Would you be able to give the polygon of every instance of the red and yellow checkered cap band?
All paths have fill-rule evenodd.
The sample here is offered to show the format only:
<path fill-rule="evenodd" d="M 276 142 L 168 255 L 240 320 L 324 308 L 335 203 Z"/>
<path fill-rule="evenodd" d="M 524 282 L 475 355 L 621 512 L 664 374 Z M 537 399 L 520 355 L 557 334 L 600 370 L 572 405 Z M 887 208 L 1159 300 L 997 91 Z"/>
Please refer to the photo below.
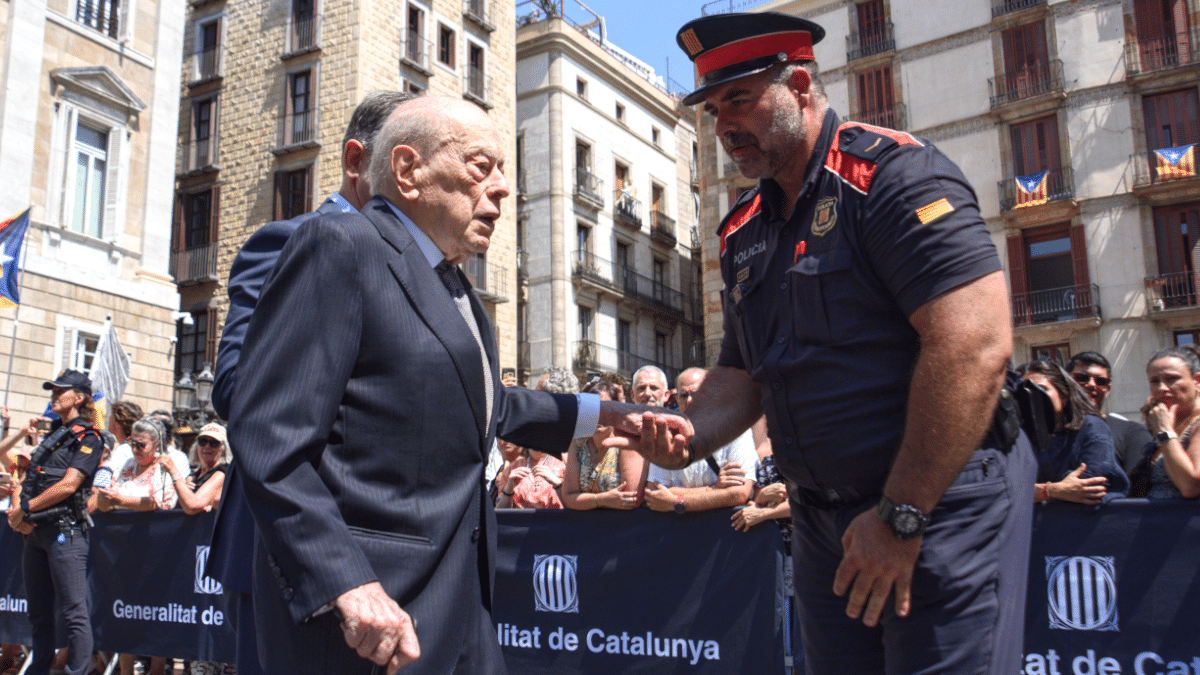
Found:
<path fill-rule="evenodd" d="M 725 44 L 696 57 L 695 64 L 697 77 L 702 78 L 713 71 L 756 58 L 784 53 L 787 61 L 814 60 L 811 34 L 805 31 L 787 31 L 751 37 Z"/>

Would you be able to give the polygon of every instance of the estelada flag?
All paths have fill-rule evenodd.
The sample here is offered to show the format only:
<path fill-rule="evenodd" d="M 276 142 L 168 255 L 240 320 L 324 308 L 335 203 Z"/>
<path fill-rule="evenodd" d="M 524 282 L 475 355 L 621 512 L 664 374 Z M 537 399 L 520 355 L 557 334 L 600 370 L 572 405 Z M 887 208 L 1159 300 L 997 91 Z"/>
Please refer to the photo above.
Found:
<path fill-rule="evenodd" d="M 1158 179 L 1188 177 L 1196 175 L 1195 144 L 1153 150 L 1157 160 L 1156 170 Z"/>
<path fill-rule="evenodd" d="M 1036 174 L 1025 176 L 1019 176 L 1015 177 L 1016 189 L 1016 205 L 1012 208 L 1030 207 L 1048 202 L 1047 185 L 1048 170 Z"/>
<path fill-rule="evenodd" d="M 0 224 L 0 309 L 14 307 L 19 304 L 19 261 L 25 233 L 29 222 L 30 209 L 25 211 L 5 221 Z"/>

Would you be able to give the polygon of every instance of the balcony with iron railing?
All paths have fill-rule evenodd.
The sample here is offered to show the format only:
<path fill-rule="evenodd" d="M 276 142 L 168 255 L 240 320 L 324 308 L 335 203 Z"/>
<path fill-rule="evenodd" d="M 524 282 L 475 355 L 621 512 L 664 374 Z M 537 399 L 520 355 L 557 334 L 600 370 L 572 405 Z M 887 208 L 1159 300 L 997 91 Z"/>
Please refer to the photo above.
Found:
<path fill-rule="evenodd" d="M 603 180 L 585 168 L 577 168 L 575 175 L 575 185 L 574 198 L 583 205 L 595 209 L 600 209 L 604 207 L 603 186 Z"/>
<path fill-rule="evenodd" d="M 1156 153 L 1152 150 L 1145 154 L 1139 153 L 1130 156 L 1130 168 L 1132 175 L 1131 183 L 1134 189 L 1144 188 L 1182 181 L 1196 181 L 1200 180 L 1197 175 L 1197 160 L 1200 160 L 1200 148 L 1193 146 L 1190 161 L 1181 161 L 1179 165 L 1174 167 L 1168 165 L 1159 159 Z"/>
<path fill-rule="evenodd" d="M 467 66 L 463 79 L 463 96 L 487 108 L 491 107 L 488 102 L 488 92 L 490 79 L 480 67 Z"/>
<path fill-rule="evenodd" d="M 179 285 L 192 285 L 218 280 L 217 264 L 218 260 L 218 243 L 214 242 L 195 246 L 171 253 L 170 268 L 173 276 Z"/>
<path fill-rule="evenodd" d="M 481 28 L 488 32 L 493 32 L 496 26 L 490 21 L 489 0 L 463 0 L 463 13 L 465 17 L 475 23 Z"/>
<path fill-rule="evenodd" d="M 316 110 L 310 110 L 302 112 L 295 112 L 284 115 L 281 119 L 278 147 L 286 149 L 296 146 L 306 146 L 316 142 Z"/>
<path fill-rule="evenodd" d="M 1070 166 L 1058 169 L 1049 170 L 1045 179 L 1046 202 L 1070 199 L 1074 197 L 1073 174 Z M 1008 211 L 1018 208 L 1018 190 L 1015 176 L 998 182 L 998 187 L 1001 211 Z"/>
<path fill-rule="evenodd" d="M 432 75 L 432 71 L 429 68 L 429 55 L 432 48 L 431 42 L 423 37 L 417 30 L 407 30 L 402 32 L 403 39 L 401 49 L 401 63 L 417 70 L 427 76 Z"/>
<path fill-rule="evenodd" d="M 1032 65 L 1015 72 L 1007 73 L 1001 77 L 989 79 L 990 97 L 990 106 L 994 108 L 1047 94 L 1063 92 L 1062 61 L 1057 58 L 1046 63 Z"/>
<path fill-rule="evenodd" d="M 651 235 L 652 240 L 670 247 L 674 247 L 677 241 L 675 230 L 676 225 L 675 220 L 669 217 L 660 210 L 655 209 L 650 211 L 652 224 Z"/>
<path fill-rule="evenodd" d="M 187 173 L 215 168 L 218 162 L 218 143 L 215 135 L 205 139 L 192 140 L 185 146 L 186 160 L 185 165 Z"/>
<path fill-rule="evenodd" d="M 624 189 L 614 191 L 614 200 L 613 213 L 614 221 L 634 229 L 640 229 L 642 225 L 642 219 L 640 214 L 641 202 Z"/>
<path fill-rule="evenodd" d="M 631 268 L 600 258 L 589 251 L 576 250 L 574 254 L 573 274 L 578 280 L 587 282 L 598 288 L 622 295 L 657 310 L 663 310 L 678 318 L 683 317 L 685 305 L 683 293 L 664 283 L 656 281 L 650 277 L 638 273 Z"/>
<path fill-rule="evenodd" d="M 286 56 L 314 50 L 319 48 L 319 36 L 321 15 L 314 14 L 309 16 L 293 16 L 291 20 L 288 45 Z"/>
<path fill-rule="evenodd" d="M 615 371 L 621 373 L 627 377 L 631 377 L 633 372 L 646 365 L 652 365 L 662 369 L 667 376 L 669 382 L 674 382 L 681 369 L 678 356 L 673 354 L 668 357 L 675 357 L 673 363 L 662 363 L 655 359 L 639 355 L 630 351 L 604 346 L 593 340 L 580 340 L 573 343 L 573 369 L 578 372 L 594 372 Z"/>
<path fill-rule="evenodd" d="M 1125 46 L 1126 72 L 1130 76 L 1175 68 L 1200 63 L 1200 27 L 1193 27 L 1190 32 L 1186 31 L 1143 40 L 1128 40 Z"/>
<path fill-rule="evenodd" d="M 1023 10 L 1046 5 L 1046 0 L 992 0 L 991 13 L 993 18 L 997 18 L 1001 16 Z"/>
<path fill-rule="evenodd" d="M 481 258 L 474 256 L 467 259 L 462 265 L 462 269 L 476 291 L 484 300 L 496 303 L 508 302 L 509 298 L 507 285 L 508 277 L 507 268 L 489 263 L 486 258 Z"/>
<path fill-rule="evenodd" d="M 906 106 L 902 103 L 896 103 L 890 106 L 874 110 L 859 111 L 848 116 L 848 119 L 854 121 L 895 130 L 904 130 L 906 126 Z"/>
<path fill-rule="evenodd" d="M 193 86 L 222 77 L 222 50 L 218 47 L 191 54 L 191 81 L 188 85 Z"/>
<path fill-rule="evenodd" d="M 1019 327 L 1085 319 L 1099 319 L 1100 313 L 1098 298 L 1098 286 L 1094 284 L 1078 284 L 1078 285 L 1013 294 L 1012 303 L 1014 327 Z"/>
<path fill-rule="evenodd" d="M 1198 278 L 1193 272 L 1179 272 L 1162 274 L 1145 278 L 1147 308 L 1153 313 L 1197 307 Z"/>
<path fill-rule="evenodd" d="M 852 61 L 872 55 L 894 50 L 895 44 L 893 25 L 890 21 L 861 31 L 852 32 L 846 37 L 847 47 L 847 60 Z"/>

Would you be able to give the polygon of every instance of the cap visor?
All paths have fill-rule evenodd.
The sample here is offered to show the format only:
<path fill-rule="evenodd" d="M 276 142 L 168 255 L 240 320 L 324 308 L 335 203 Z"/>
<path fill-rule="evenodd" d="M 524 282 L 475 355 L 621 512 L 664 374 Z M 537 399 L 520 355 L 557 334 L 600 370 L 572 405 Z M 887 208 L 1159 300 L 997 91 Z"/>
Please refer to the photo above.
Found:
<path fill-rule="evenodd" d="M 763 72 L 770 68 L 774 63 L 765 66 L 752 69 L 747 71 L 732 73 L 713 82 L 707 84 L 699 88 L 686 96 L 682 101 L 683 105 L 691 106 L 701 102 L 709 91 L 714 88 L 736 80 Z"/>

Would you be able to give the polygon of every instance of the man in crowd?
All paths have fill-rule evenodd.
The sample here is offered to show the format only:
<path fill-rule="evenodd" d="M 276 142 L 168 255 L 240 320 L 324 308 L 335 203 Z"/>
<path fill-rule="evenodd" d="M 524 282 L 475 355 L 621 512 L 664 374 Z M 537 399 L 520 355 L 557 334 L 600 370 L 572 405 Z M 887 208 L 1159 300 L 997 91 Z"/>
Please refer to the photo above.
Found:
<path fill-rule="evenodd" d="M 724 446 L 702 461 L 698 461 L 682 469 L 670 470 L 651 464 L 645 495 L 646 504 L 651 510 L 676 513 L 697 512 L 744 505 L 752 496 L 754 484 L 754 470 L 757 458 L 752 432 L 748 429 L 731 443 Z M 686 414 L 692 398 L 708 374 L 701 368 L 688 368 L 677 377 L 676 395 L 681 412 Z"/>
<path fill-rule="evenodd" d="M 1009 674 L 1020 671 L 1035 466 L 1028 440 L 1007 426 L 991 427 L 1011 356 L 1011 322 L 1002 267 L 969 185 L 958 168 L 926 142 L 904 133 L 840 120 L 828 106 L 811 46 L 825 35 L 820 25 L 789 15 L 766 12 L 707 16 L 684 25 L 676 40 L 695 63 L 700 87 L 683 100 L 688 106 L 702 101 L 724 149 L 744 175 L 760 183 L 738 199 L 719 228 L 719 264 L 725 283 L 725 330 L 718 361 L 687 407 L 696 431 L 692 445 L 655 454 L 648 433 L 641 438 L 650 461 L 672 468 L 702 458 L 739 436 L 765 412 L 777 467 L 790 484 L 796 553 L 796 590 L 809 673 L 964 672 Z"/>
<path fill-rule="evenodd" d="M 569 369 L 564 367 L 549 367 L 539 378 L 535 389 L 552 393 L 565 394 L 575 394 L 579 392 L 579 384 L 577 376 Z"/>
<path fill-rule="evenodd" d="M 633 402 L 641 405 L 654 406 L 664 406 L 669 395 L 668 382 L 665 373 L 658 367 L 651 365 L 641 366 L 634 374 L 632 381 L 632 394 Z"/>
<path fill-rule="evenodd" d="M 1152 440 L 1152 436 L 1143 425 L 1115 413 L 1104 413 L 1102 406 L 1111 392 L 1111 367 L 1108 360 L 1102 354 L 1092 351 L 1085 351 L 1072 356 L 1065 367 L 1073 378 L 1084 390 L 1109 427 L 1113 437 L 1116 459 L 1128 475 L 1142 458 L 1143 450 Z"/>
<path fill-rule="evenodd" d="M 654 436 L 646 451 L 668 456 L 691 436 L 690 423 L 680 417 L 583 395 L 557 395 L 500 385 L 497 351 L 484 308 L 457 265 L 487 248 L 508 189 L 502 146 L 495 127 L 481 109 L 460 99 L 424 96 L 398 106 L 377 135 L 369 172 L 373 197 L 359 214 L 320 215 L 303 223 L 289 239 L 263 289 L 247 332 L 242 355 L 256 367 L 239 372 L 231 409 L 230 439 L 259 535 L 256 546 L 254 609 L 259 631 L 260 657 L 267 673 L 369 673 L 374 665 L 415 673 L 493 673 L 505 670 L 490 613 L 497 528 L 483 477 L 488 451 L 497 435 L 522 446 L 560 453 L 574 438 L 590 436 L 599 424 L 617 426 L 626 445 L 639 435 Z"/>
<path fill-rule="evenodd" d="M 353 112 L 342 142 L 342 186 L 315 211 L 289 220 L 272 222 L 258 229 L 246 242 L 231 266 L 229 289 L 230 303 L 220 344 L 212 394 L 213 409 L 223 418 L 228 419 L 243 341 L 263 286 L 285 244 L 301 223 L 320 214 L 357 213 L 371 196 L 368 174 L 374 137 L 393 110 L 413 95 L 392 91 L 369 93 Z M 251 554 L 254 543 L 254 526 L 242 492 L 240 475 L 232 465 L 228 470 L 214 530 L 208 568 L 210 575 L 222 582 L 230 615 L 238 632 L 238 671 L 246 675 L 262 672 L 258 661 L 251 601 Z M 238 614 L 248 618 L 237 622 Z"/>

